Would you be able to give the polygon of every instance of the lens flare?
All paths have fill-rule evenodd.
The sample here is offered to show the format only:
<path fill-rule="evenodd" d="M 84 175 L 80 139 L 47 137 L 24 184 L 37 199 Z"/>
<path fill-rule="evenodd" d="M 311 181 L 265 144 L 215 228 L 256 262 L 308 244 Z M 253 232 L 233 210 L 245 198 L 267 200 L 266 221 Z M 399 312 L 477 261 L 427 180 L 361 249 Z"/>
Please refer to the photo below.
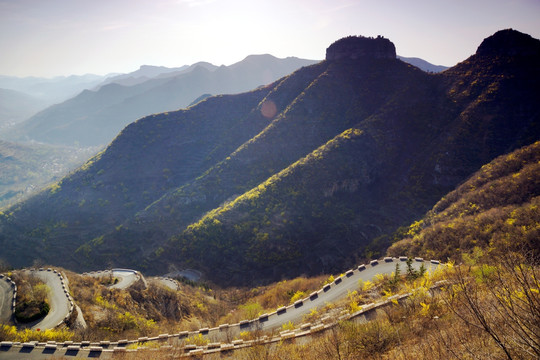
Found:
<path fill-rule="evenodd" d="M 261 113 L 264 117 L 269 118 L 273 118 L 276 114 L 277 112 L 277 108 L 275 104 L 272 100 L 265 100 L 261 107 Z"/>

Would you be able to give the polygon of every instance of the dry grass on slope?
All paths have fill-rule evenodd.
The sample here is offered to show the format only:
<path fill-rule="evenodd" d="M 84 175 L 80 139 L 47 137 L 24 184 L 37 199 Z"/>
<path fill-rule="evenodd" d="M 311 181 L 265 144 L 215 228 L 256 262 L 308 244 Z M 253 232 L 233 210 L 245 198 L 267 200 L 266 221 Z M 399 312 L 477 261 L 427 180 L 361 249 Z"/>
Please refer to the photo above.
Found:
<path fill-rule="evenodd" d="M 127 289 L 113 289 L 105 286 L 103 279 L 80 275 L 66 271 L 70 284 L 70 290 L 76 304 L 80 307 L 88 328 L 76 331 L 76 337 L 86 340 L 120 339 L 156 335 L 160 333 L 173 333 L 183 330 L 193 330 L 210 325 L 229 310 L 225 303 L 214 298 L 212 290 L 194 286 L 179 284 L 179 290 L 173 290 L 154 280 L 148 282 L 148 287 L 144 287 L 141 283 L 137 283 Z"/>

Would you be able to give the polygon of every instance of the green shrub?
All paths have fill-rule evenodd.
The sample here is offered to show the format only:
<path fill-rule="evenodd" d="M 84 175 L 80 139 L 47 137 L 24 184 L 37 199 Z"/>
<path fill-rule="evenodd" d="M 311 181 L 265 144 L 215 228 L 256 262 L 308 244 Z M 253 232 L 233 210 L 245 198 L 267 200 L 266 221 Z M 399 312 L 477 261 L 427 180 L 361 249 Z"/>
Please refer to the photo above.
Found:
<path fill-rule="evenodd" d="M 29 323 L 44 317 L 49 313 L 50 309 L 49 304 L 45 301 L 31 301 L 29 302 L 19 302 L 16 307 L 15 312 L 15 317 L 19 323 Z"/>

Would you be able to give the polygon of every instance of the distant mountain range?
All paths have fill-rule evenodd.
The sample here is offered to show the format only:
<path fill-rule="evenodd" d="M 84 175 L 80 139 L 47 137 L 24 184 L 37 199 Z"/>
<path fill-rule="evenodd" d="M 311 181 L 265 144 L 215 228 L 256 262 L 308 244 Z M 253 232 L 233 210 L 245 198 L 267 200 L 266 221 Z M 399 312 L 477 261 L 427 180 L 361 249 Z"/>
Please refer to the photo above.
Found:
<path fill-rule="evenodd" d="M 449 68 L 450 67 L 439 65 L 435 65 L 428 62 L 422 59 L 414 57 L 409 57 L 397 56 L 399 59 L 405 62 L 415 66 L 427 72 L 439 73 Z"/>
<path fill-rule="evenodd" d="M 207 279 L 223 284 L 252 284 L 302 274 L 335 273 L 385 251 L 395 230 L 423 216 L 436 202 L 492 159 L 540 139 L 540 41 L 513 30 L 503 30 L 484 40 L 474 56 L 439 74 L 427 73 L 396 58 L 394 45 L 386 38 L 347 37 L 329 46 L 326 60 L 298 70 L 274 82 L 243 94 L 211 96 L 186 109 L 147 116 L 127 126 L 105 150 L 68 176 L 37 195 L 8 209 L 0 217 L 0 244 L 3 257 L 16 266 L 29 264 L 35 259 L 80 270 L 116 266 L 134 266 L 147 272 L 163 273 L 172 268 L 190 267 L 203 271 Z M 217 72 L 198 67 L 189 73 L 210 75 Z M 116 90 L 120 85 L 109 84 L 93 94 Z M 135 96 L 141 103 L 145 98 L 141 93 Z M 165 83 L 176 84 L 172 77 Z"/>
<path fill-rule="evenodd" d="M 176 73 L 186 70 L 190 66 L 186 65 L 176 68 L 170 68 L 159 66 L 142 65 L 139 69 L 133 72 L 109 77 L 104 81 L 100 83 L 98 88 L 110 83 L 116 83 L 120 85 L 130 86 L 138 84 L 157 77 L 164 76 L 166 77 L 170 73 L 172 77 Z"/>
<path fill-rule="evenodd" d="M 0 89 L 0 131 L 5 128 L 9 127 L 26 119 L 43 109 L 48 105 L 47 101 L 41 99 L 18 91 L 7 89 Z"/>
<path fill-rule="evenodd" d="M 101 86 L 96 90 L 85 90 L 77 96 L 60 104 L 51 107 L 39 113 L 5 133 L 2 137 L 17 141 L 32 140 L 47 143 L 68 145 L 89 146 L 104 145 L 110 142 L 125 126 L 138 118 L 149 114 L 175 110 L 186 107 L 202 94 L 208 93 L 213 94 L 236 93 L 249 90 L 269 83 L 303 66 L 315 63 L 315 61 L 295 58 L 278 59 L 270 55 L 253 55 L 234 65 L 217 67 L 207 63 L 198 63 L 186 68 L 164 70 L 160 68 L 141 68 L 139 72 L 132 76 L 115 77 L 107 84 Z"/>
<path fill-rule="evenodd" d="M 28 77 L 22 78 L 17 77 L 0 75 L 0 88 L 14 90 L 39 99 L 49 104 L 52 104 L 63 101 L 78 94 L 83 90 L 96 86 L 104 80 L 105 76 L 90 74 L 87 75 L 80 75 L 62 76 L 51 78 Z"/>

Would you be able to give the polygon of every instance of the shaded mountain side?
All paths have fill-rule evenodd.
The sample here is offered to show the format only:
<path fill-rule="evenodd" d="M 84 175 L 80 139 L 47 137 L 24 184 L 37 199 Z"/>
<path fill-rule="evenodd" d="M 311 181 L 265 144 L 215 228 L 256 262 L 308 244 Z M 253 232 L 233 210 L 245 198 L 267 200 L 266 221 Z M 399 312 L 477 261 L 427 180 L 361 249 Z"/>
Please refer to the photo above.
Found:
<path fill-rule="evenodd" d="M 167 194 L 110 235 L 106 235 L 104 243 L 94 252 L 103 254 L 105 248 L 113 254 L 121 254 L 126 241 L 139 244 L 142 236 L 147 244 L 150 240 L 158 244 L 199 218 L 203 214 L 247 191 L 308 154 L 337 135 L 380 109 L 389 98 L 399 97 L 416 86 L 422 87 L 423 96 L 427 97 L 434 91 L 433 86 L 422 86 L 428 75 L 395 59 L 381 62 L 370 60 L 336 63 L 326 62 L 300 70 L 284 80 L 266 97 L 265 102 L 275 104 L 277 110 L 284 109 L 263 131 L 194 181 Z M 358 76 L 364 80 L 358 82 Z"/>
<path fill-rule="evenodd" d="M 213 280 L 223 283 L 256 281 L 245 274 L 255 273 L 259 278 L 273 279 L 284 274 L 336 272 L 358 262 L 358 257 L 372 257 L 363 249 L 381 250 L 386 244 L 373 242 L 426 205 L 434 202 L 463 179 L 464 174 L 472 172 L 495 155 L 518 146 L 532 137 L 538 138 L 539 132 L 534 126 L 538 119 L 538 110 L 519 112 L 523 107 L 534 106 L 538 92 L 529 93 L 530 87 L 521 88 L 524 79 L 533 72 L 538 80 L 538 69 L 529 58 L 512 71 L 497 72 L 498 62 L 492 62 L 492 69 L 485 66 L 475 68 L 482 76 L 473 86 L 482 88 L 474 99 L 464 96 L 459 103 L 451 82 L 447 99 L 442 101 L 435 88 L 408 88 L 406 92 L 418 95 L 389 100 L 382 112 L 357 125 L 369 138 L 371 153 L 355 157 L 357 174 L 366 174 L 364 162 L 368 159 L 374 184 L 364 183 L 357 179 L 344 176 L 327 164 L 316 167 L 320 171 L 289 175 L 295 179 L 289 186 L 277 185 L 258 199 L 256 189 L 247 194 L 250 201 L 240 202 L 244 195 L 233 201 L 236 206 L 226 206 L 215 210 L 175 238 L 173 248 L 181 252 L 181 259 L 198 259 L 186 265 L 203 268 Z M 304 179 L 313 179 L 350 190 L 334 204 L 322 194 L 328 193 L 320 183 L 312 184 L 305 191 L 300 190 Z M 212 271 L 205 264 L 217 264 L 225 270 L 226 277 Z M 228 256 L 219 258 L 211 250 L 228 251 Z M 282 220 L 285 225 L 277 226 L 275 219 Z M 503 94 L 514 94 L 510 102 Z M 169 255 L 175 252 L 165 249 L 164 254 Z M 301 214 L 289 214 L 290 208 Z M 499 90 L 498 94 L 493 93 L 494 85 Z M 452 156 L 448 156 L 449 149 L 454 150 Z M 336 162 L 343 166 L 348 162 Z M 320 204 L 327 206 L 321 211 Z M 472 92 L 467 88 L 464 93 Z"/>
<path fill-rule="evenodd" d="M 408 228 L 405 238 L 393 244 L 388 251 L 389 255 L 404 254 L 435 258 L 461 260 L 461 254 L 473 252 L 477 248 L 503 254 L 510 250 L 525 252 L 531 251 L 539 255 L 540 221 L 540 141 L 505 155 L 501 156 L 484 166 L 459 187 L 442 198 L 421 220 L 414 223 Z"/>
<path fill-rule="evenodd" d="M 262 85 L 266 85 L 282 77 L 303 66 L 312 64 L 316 61 L 293 58 L 279 59 L 269 55 L 250 56 L 238 63 L 230 66 L 217 67 L 202 63 L 178 72 L 167 73 L 165 78 L 158 76 L 130 86 L 113 83 L 107 84 L 94 91 L 86 90 L 74 98 L 48 108 L 2 135 L 17 140 L 31 139 L 42 142 L 59 144 L 91 146 L 109 143 L 120 130 L 138 118 L 146 115 L 185 108 L 201 95 L 206 93 L 219 94 L 229 94 L 248 91 Z"/>
<path fill-rule="evenodd" d="M 399 207 L 409 200 L 406 194 L 395 195 L 401 190 L 384 179 L 385 158 L 379 156 L 376 142 L 367 131 L 356 128 L 350 128 L 310 154 L 246 193 L 207 214 L 199 221 L 191 225 L 181 235 L 175 236 L 160 256 L 170 262 L 175 257 L 190 259 L 185 265 L 203 269 L 208 277 L 220 283 L 256 283 L 303 273 L 314 274 L 331 271 L 338 272 L 354 263 L 364 256 L 361 249 L 370 243 L 371 239 L 390 230 L 390 224 L 401 223 L 416 213 L 415 209 Z M 216 273 L 205 263 L 220 268 L 222 272 Z"/>
<path fill-rule="evenodd" d="M 246 124 L 243 120 L 261 100 L 269 89 L 263 88 L 237 96 L 226 95 L 209 98 L 198 105 L 198 111 L 181 110 L 174 113 L 155 115 L 140 120 L 129 126 L 101 153 L 97 155 L 72 174 L 25 202 L 15 205 L 3 216 L 8 216 L 9 226 L 0 225 L 4 256 L 17 252 L 17 246 L 10 239 L 22 238 L 29 247 L 24 256 L 14 255 L 9 260 L 14 264 L 23 263 L 26 257 L 42 258 L 76 267 L 82 261 L 74 252 L 83 242 L 98 238 L 102 234 L 118 225 L 167 191 L 195 178 L 209 166 L 205 159 L 221 144 L 226 155 L 259 132 L 269 121 L 263 117 L 258 117 Z M 214 156 L 223 157 L 218 151 Z"/>
<path fill-rule="evenodd" d="M 276 104 L 276 109 L 285 109 L 263 131 L 195 181 L 167 196 L 166 202 L 180 202 L 191 193 L 201 194 L 206 200 L 205 204 L 190 202 L 189 207 L 200 205 L 205 211 L 213 208 L 236 194 L 243 193 L 298 160 L 343 131 L 370 115 L 384 103 L 386 97 L 402 85 L 393 75 L 407 68 L 401 63 L 395 62 L 389 66 L 380 66 L 376 63 L 363 62 L 342 66 L 325 63 L 313 68 L 310 75 L 315 77 L 306 78 L 305 84 L 297 80 L 299 73 L 294 75 L 294 82 L 285 81 L 267 96 L 266 101 Z M 287 86 L 299 86 L 295 92 L 296 96 L 282 99 Z M 372 74 L 373 78 L 359 83 L 352 74 Z M 173 209 L 180 215 L 191 209 L 176 205 Z M 158 206 L 147 209 L 144 215 L 160 210 Z M 374 91 L 368 96 L 370 90 L 376 87 L 383 88 L 383 91 Z M 413 73 L 417 76 L 424 76 L 419 72 Z M 174 222 L 178 223 L 180 219 L 176 218 Z"/>
<path fill-rule="evenodd" d="M 257 91 L 266 94 L 244 119 L 220 135 L 221 143 L 217 143 L 205 160 L 210 164 L 217 164 L 200 173 L 196 179 L 178 187 L 173 187 L 146 208 L 141 208 L 137 215 L 105 234 L 105 240 L 98 246 L 90 241 L 83 245 L 80 250 L 85 252 L 84 261 L 93 262 L 116 258 L 128 248 L 136 248 L 140 257 L 147 255 L 149 251 L 154 251 L 156 246 L 161 246 L 168 237 L 198 218 L 205 212 L 217 206 L 231 195 L 230 191 L 235 193 L 249 190 L 252 185 L 241 188 L 242 182 L 236 178 L 255 177 L 256 173 L 246 174 L 247 168 L 243 163 L 235 163 L 235 167 L 221 178 L 223 164 L 228 164 L 232 155 L 253 139 L 244 139 L 244 144 L 232 142 L 238 132 L 244 131 L 244 127 L 254 124 L 264 124 L 252 137 L 257 137 L 268 124 L 272 125 L 272 119 L 263 115 L 262 107 L 271 102 L 276 109 L 276 113 L 282 111 L 301 94 L 310 83 L 326 69 L 326 64 L 322 63 L 303 68 L 269 87 Z M 201 113 L 202 106 L 215 98 L 211 97 L 194 107 L 185 111 L 196 116 L 212 118 L 213 112 Z M 266 172 L 259 176 L 262 181 L 273 173 L 264 168 Z M 97 252 L 102 255 L 96 257 Z M 142 236 L 145 241 L 140 241 Z M 252 159 L 257 163 L 257 159 Z"/>
<path fill-rule="evenodd" d="M 347 268 L 353 261 L 382 252 L 388 244 L 387 235 L 425 214 L 441 197 L 495 157 L 539 139 L 539 57 L 540 41 L 508 29 L 509 36 L 533 49 L 522 56 L 509 55 L 512 42 L 502 42 L 500 52 L 485 54 L 481 51 L 464 62 L 440 74 L 430 74 L 396 59 L 392 44 L 385 39 L 371 39 L 381 44 L 364 48 L 353 36 L 333 44 L 339 56 L 301 69 L 271 85 L 248 93 L 208 98 L 188 109 L 146 117 L 127 127 L 103 153 L 47 191 L 5 213 L 0 220 L 0 244 L 9 260 L 19 266 L 38 258 L 82 270 L 107 266 L 135 266 L 149 272 L 163 272 L 169 267 L 192 267 L 204 270 L 207 278 L 222 283 L 262 282 L 306 272 L 311 274 Z"/>

